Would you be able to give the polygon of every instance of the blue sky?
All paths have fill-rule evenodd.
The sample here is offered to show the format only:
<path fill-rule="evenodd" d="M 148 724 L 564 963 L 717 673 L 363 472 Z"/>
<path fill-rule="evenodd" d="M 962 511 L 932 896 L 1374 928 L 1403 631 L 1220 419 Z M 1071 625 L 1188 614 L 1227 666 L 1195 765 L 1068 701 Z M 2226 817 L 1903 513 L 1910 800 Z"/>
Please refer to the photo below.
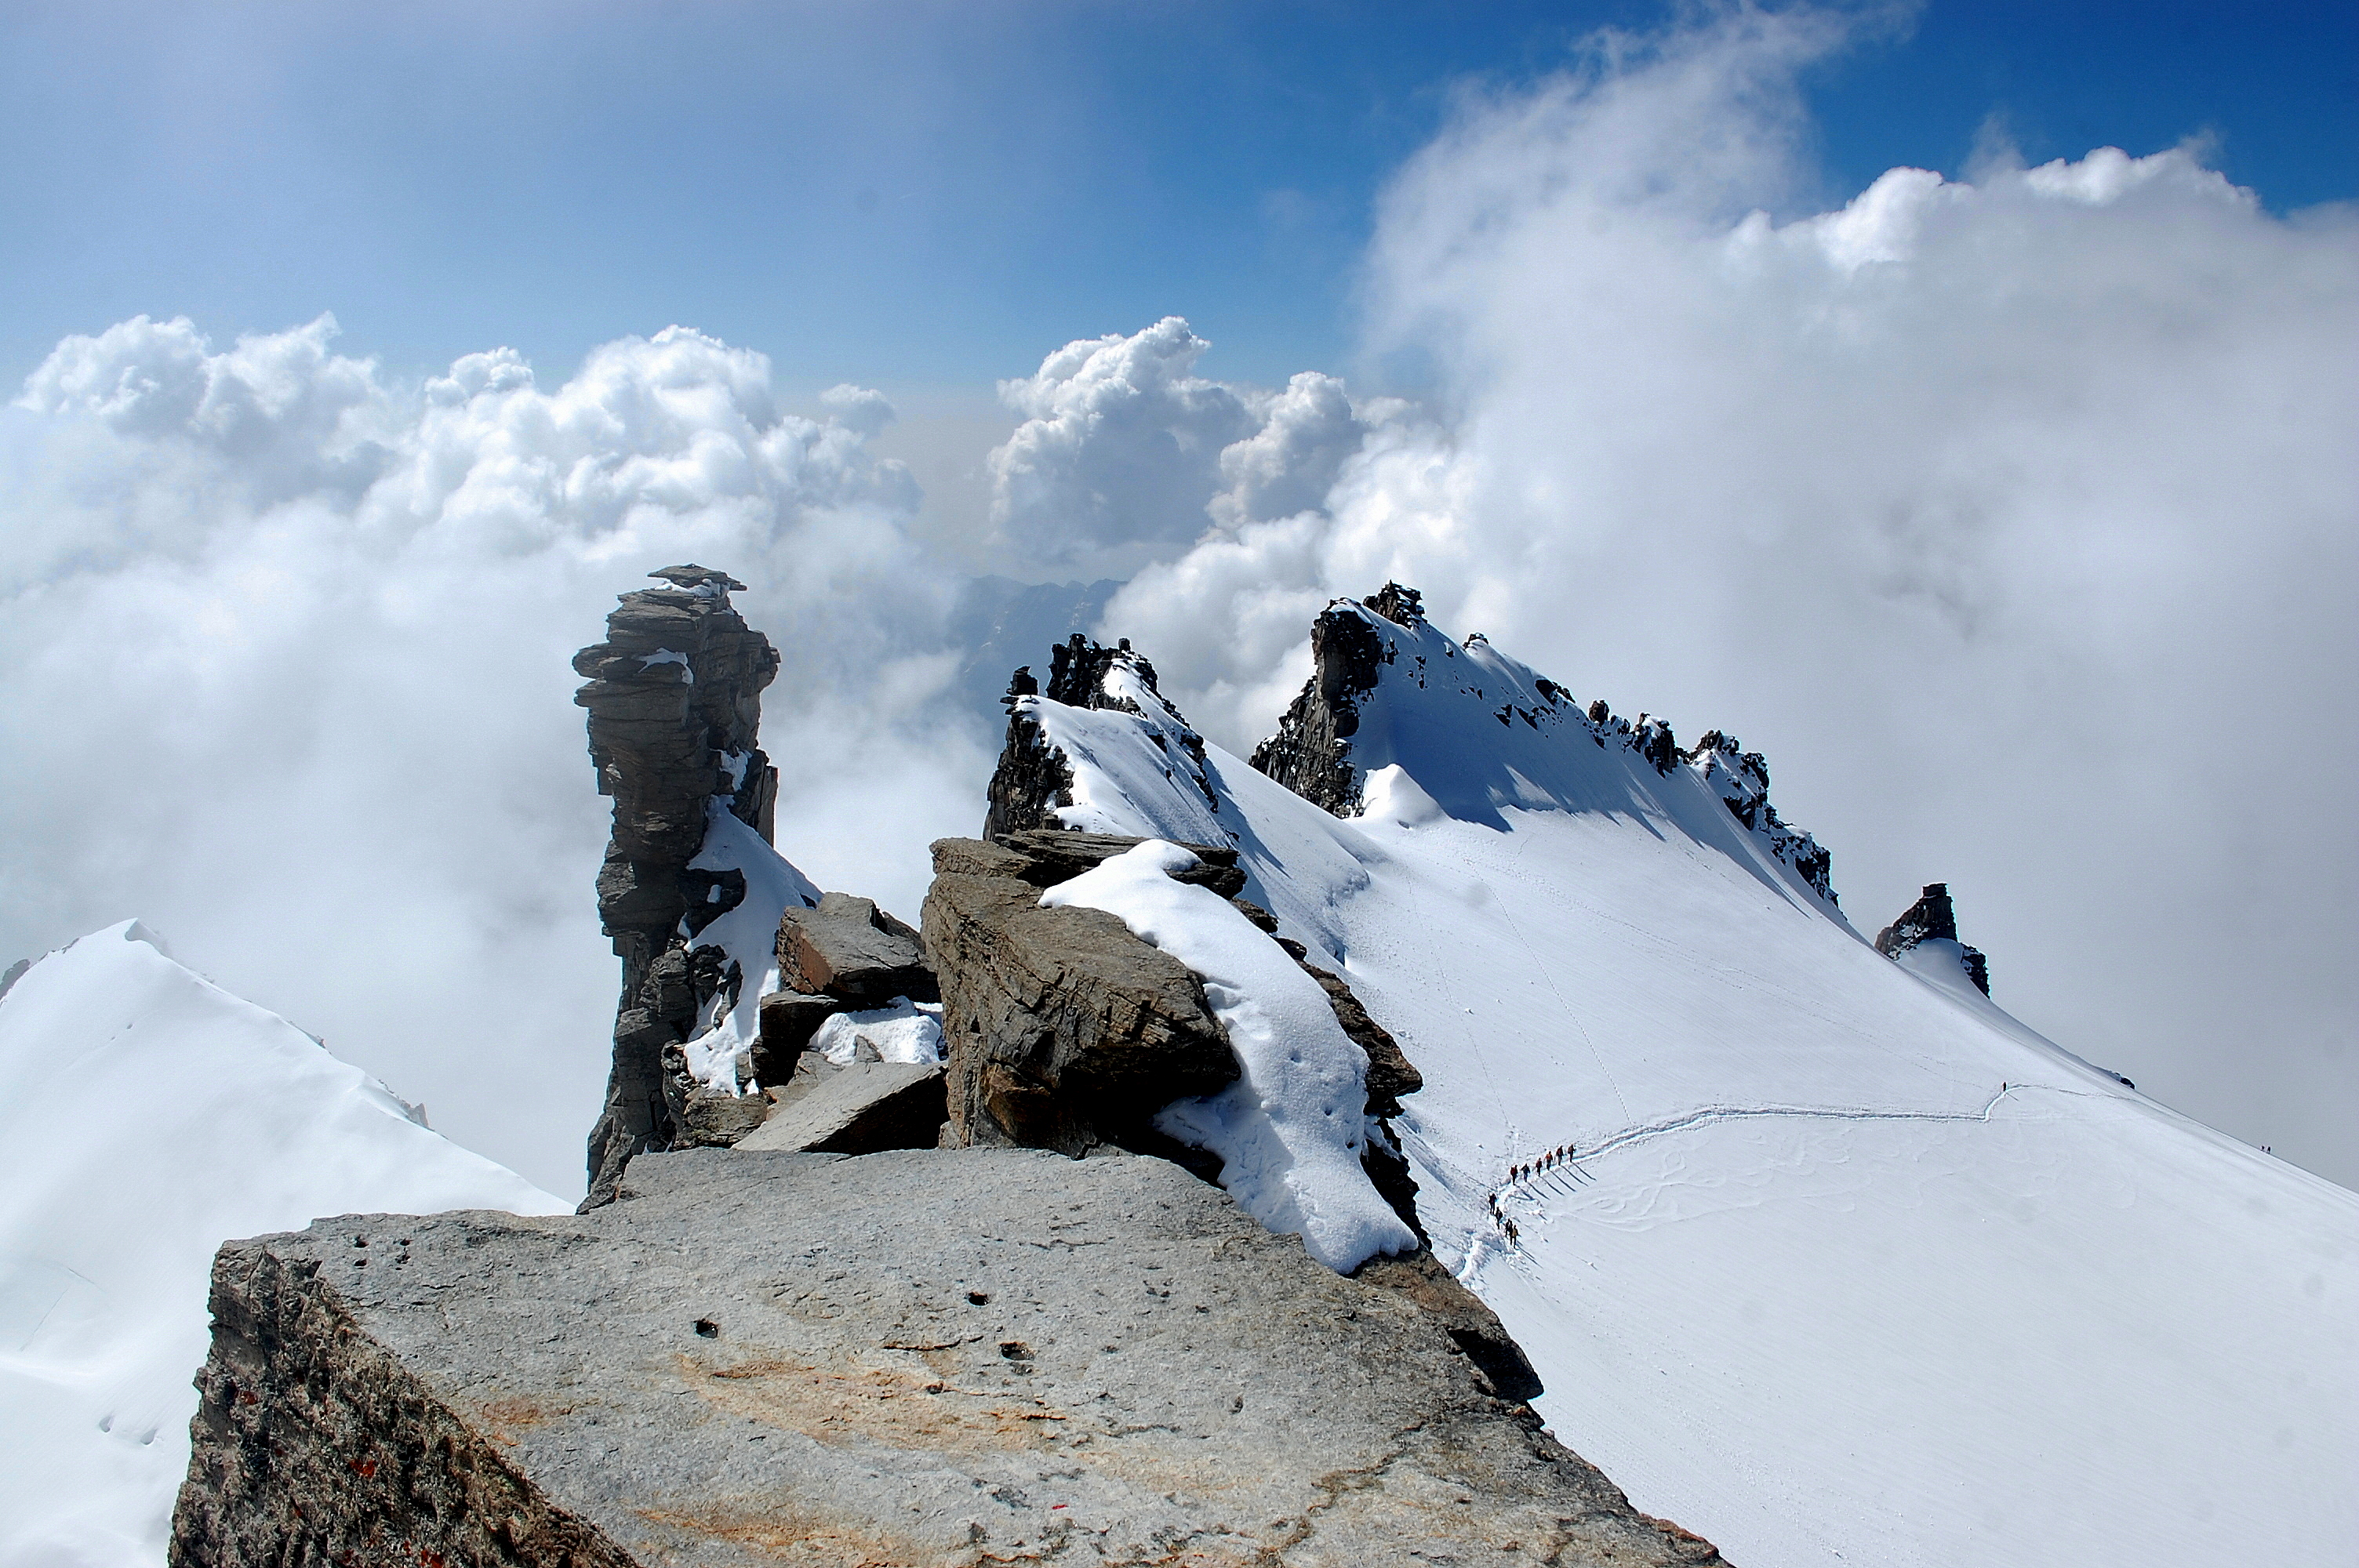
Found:
<path fill-rule="evenodd" d="M 1065 341 L 1183 314 L 1217 344 L 1213 373 L 1270 383 L 1301 368 L 1353 369 L 1355 283 L 1375 192 L 1440 122 L 1457 83 L 1516 84 L 1559 66 L 1599 27 L 1656 27 L 1670 12 L 1658 4 L 554 4 L 506 0 L 490 5 L 12 4 L 0 10 L 0 295 L 8 300 L 0 361 L 20 376 L 60 338 L 132 316 L 187 314 L 218 341 L 337 313 L 346 347 L 412 374 L 499 343 L 560 373 L 594 343 L 680 321 L 770 354 L 786 392 L 853 379 L 895 389 L 988 385 Z M 1860 43 L 1810 76 L 1825 186 L 1797 200 L 1839 202 L 1896 163 L 1961 173 L 1995 125 L 2034 163 L 2112 143 L 2141 155 L 2202 135 L 2213 164 L 2280 211 L 2359 192 L 2359 10 L 2348 5 L 1978 2 L 1894 10 L 1883 40 Z"/>

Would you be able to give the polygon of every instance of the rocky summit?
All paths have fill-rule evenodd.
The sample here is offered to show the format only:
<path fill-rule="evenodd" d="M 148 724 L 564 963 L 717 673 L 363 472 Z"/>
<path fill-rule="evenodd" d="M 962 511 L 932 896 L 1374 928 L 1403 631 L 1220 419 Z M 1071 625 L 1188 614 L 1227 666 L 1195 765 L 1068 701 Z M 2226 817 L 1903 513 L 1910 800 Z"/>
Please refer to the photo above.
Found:
<path fill-rule="evenodd" d="M 1060 1559 L 1134 1564 L 1717 1563 L 1711 1544 L 1634 1510 L 1614 1485 L 1540 1428 L 1538 1374 L 1497 1315 L 1434 1257 L 1393 1120 L 1423 1077 L 1345 980 L 1252 901 L 1239 847 L 1075 829 L 1070 716 L 1094 713 L 1187 797 L 1216 811 L 1203 742 L 1159 694 L 1144 656 L 1075 635 L 1053 649 L 1046 694 L 1020 669 L 983 838 L 940 839 L 919 928 L 855 894 L 816 890 L 767 846 L 776 779 L 756 743 L 759 693 L 779 659 L 729 607 L 727 575 L 686 566 L 622 600 L 604 642 L 576 659 L 601 786 L 616 803 L 599 906 L 625 968 L 608 1099 L 592 1140 L 592 1190 L 576 1216 L 351 1217 L 223 1248 L 212 1272 L 213 1339 L 170 1558 L 184 1568 L 308 1564 L 983 1564 Z M 1337 1261 L 1270 1217 L 1257 1146 L 1223 1143 L 1164 1113 L 1246 1087 L 1234 980 L 1214 983 L 1109 910 L 1044 895 L 1088 875 L 1143 877 L 1227 935 L 1220 939 L 1353 1065 L 1331 1115 L 1356 1129 L 1343 1168 L 1396 1240 Z M 1397 588 L 1371 602 L 1413 625 L 1416 596 Z"/>
<path fill-rule="evenodd" d="M 1130 1564 L 1712 1564 L 1710 1544 L 1635 1510 L 1611 1481 L 1550 1438 L 1527 1406 L 1504 1398 L 1440 1319 L 1399 1291 L 1334 1274 L 1178 1167 L 1158 1159 L 974 1149 L 838 1157 L 714 1150 L 641 1156 L 614 1204 L 582 1217 L 349 1217 L 223 1248 L 213 1270 L 214 1347 L 201 1375 L 194 1463 L 174 1519 L 172 1562 L 226 1568 L 297 1563 L 593 1565 L 961 1564 L 1065 1561 Z"/>

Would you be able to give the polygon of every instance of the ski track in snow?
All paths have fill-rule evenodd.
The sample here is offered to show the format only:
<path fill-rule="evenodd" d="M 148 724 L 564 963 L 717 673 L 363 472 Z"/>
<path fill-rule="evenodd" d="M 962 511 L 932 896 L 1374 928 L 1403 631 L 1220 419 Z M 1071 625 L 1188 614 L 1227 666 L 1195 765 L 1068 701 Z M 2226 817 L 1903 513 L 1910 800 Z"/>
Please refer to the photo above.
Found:
<path fill-rule="evenodd" d="M 1709 1106 L 1680 1116 L 1610 1133 L 1582 1151 L 1570 1141 L 1518 1164 L 1518 1169 L 1538 1165 L 1523 1175 L 1487 1188 L 1492 1202 L 1544 1188 L 1555 1178 L 1570 1173 L 1580 1185 L 1596 1180 L 1583 1164 L 1645 1141 L 1723 1120 L 1767 1118 L 1869 1121 L 1988 1122 L 2001 1102 L 2010 1096 L 2033 1090 L 2081 1098 L 2106 1098 L 2047 1085 L 2008 1084 L 1995 1093 L 1979 1111 L 1881 1110 L 1860 1108 L 1791 1106 Z"/>

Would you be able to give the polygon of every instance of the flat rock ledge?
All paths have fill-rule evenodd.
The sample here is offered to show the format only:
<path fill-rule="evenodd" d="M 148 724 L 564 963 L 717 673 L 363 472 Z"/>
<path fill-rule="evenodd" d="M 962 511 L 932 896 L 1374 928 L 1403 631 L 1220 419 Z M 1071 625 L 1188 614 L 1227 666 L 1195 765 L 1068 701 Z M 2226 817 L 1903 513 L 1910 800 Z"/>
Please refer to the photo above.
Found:
<path fill-rule="evenodd" d="M 858 1157 L 701 1149 L 634 1160 L 618 1203 L 580 1217 L 348 1217 L 223 1248 L 213 1271 L 214 1338 L 169 1555 L 174 1565 L 486 1564 L 955 1564 L 1064 1561 L 1131 1564 L 1713 1564 L 1709 1543 L 1637 1512 L 1602 1474 L 1542 1433 L 1529 1407 L 1502 1400 L 1440 1325 L 1397 1292 L 1335 1275 L 1186 1173 L 1157 1158 L 1005 1150 L 900 1151 Z"/>

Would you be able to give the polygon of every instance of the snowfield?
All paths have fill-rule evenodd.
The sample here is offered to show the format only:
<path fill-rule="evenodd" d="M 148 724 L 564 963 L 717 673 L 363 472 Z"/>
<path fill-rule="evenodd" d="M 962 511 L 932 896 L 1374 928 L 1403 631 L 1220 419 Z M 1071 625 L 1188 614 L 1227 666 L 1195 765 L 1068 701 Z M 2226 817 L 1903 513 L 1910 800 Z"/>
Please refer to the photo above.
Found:
<path fill-rule="evenodd" d="M 1641 726 L 1593 723 L 1501 654 L 1377 622 L 1394 654 L 1361 710 L 1362 816 L 1339 821 L 1210 746 L 1200 770 L 1147 771 L 1136 735 L 1162 719 L 1044 706 L 1049 733 L 1123 765 L 1075 768 L 1090 827 L 1203 842 L 1208 811 L 1289 935 L 1329 953 L 1426 1078 L 1399 1123 L 1436 1249 L 1503 1315 L 1549 1387 L 1538 1406 L 1560 1436 L 1627 1489 L 1636 1506 L 1704 1534 L 1744 1568 L 2167 1565 L 2359 1561 L 2359 1197 L 2175 1114 L 2041 1037 L 1975 991 L 1947 947 L 1929 943 L 1899 965 L 1875 953 L 1829 897 L 1815 844 L 1764 810 L 1748 828 L 1727 805 L 1750 788 L 1734 751 L 1658 767 Z"/>
<path fill-rule="evenodd" d="M 429 1213 L 466 1207 L 555 1214 L 572 1206 L 429 1130 L 389 1090 L 282 1020 L 232 996 L 167 957 L 150 932 L 127 921 L 42 957 L 0 1000 L 0 1568 L 100 1568 L 162 1564 L 171 1504 L 188 1468 L 195 1376 L 208 1347 L 207 1285 L 213 1251 L 223 1239 L 305 1227 L 317 1217 L 362 1212 Z"/>

